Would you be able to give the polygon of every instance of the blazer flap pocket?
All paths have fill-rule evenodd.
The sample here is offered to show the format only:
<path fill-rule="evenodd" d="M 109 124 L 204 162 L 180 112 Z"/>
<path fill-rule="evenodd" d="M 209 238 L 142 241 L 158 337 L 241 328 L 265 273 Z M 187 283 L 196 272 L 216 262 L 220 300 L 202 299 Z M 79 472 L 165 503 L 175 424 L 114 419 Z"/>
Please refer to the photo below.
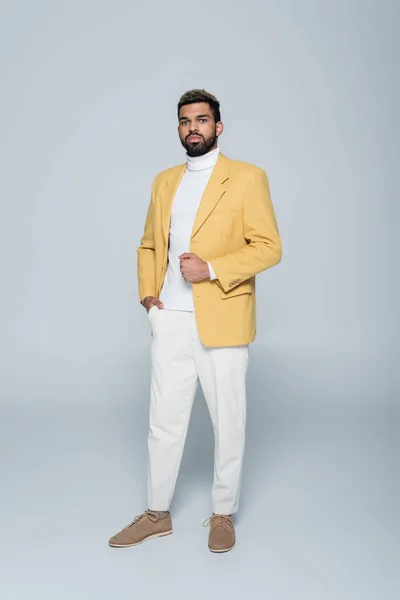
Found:
<path fill-rule="evenodd" d="M 226 299 L 238 296 L 244 294 L 252 294 L 253 292 L 253 287 L 251 282 L 247 281 L 244 282 L 236 286 L 231 290 L 227 292 L 224 292 L 221 288 L 220 293 L 221 298 Z"/>

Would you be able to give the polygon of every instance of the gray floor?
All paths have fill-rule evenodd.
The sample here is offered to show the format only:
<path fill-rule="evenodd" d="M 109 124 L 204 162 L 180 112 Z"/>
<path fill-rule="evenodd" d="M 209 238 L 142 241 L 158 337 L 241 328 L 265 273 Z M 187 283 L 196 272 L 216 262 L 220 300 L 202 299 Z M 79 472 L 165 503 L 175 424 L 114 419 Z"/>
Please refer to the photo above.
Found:
<path fill-rule="evenodd" d="M 3 434 L 2 553 L 2 598 L 13 599 L 89 600 L 93 598 L 128 597 L 196 598 L 213 597 L 240 598 L 270 598 L 274 600 L 391 600 L 399 597 L 398 574 L 398 507 L 395 432 L 396 414 L 390 396 L 390 387 L 373 378 L 373 368 L 362 380 L 355 361 L 347 368 L 332 357 L 320 357 L 316 373 L 314 359 L 297 356 L 295 351 L 253 347 L 249 372 L 247 445 L 240 511 L 236 517 L 237 545 L 232 552 L 217 556 L 207 550 L 207 530 L 201 524 L 210 514 L 213 449 L 212 430 L 201 391 L 196 400 L 172 509 L 174 535 L 129 549 L 108 548 L 108 538 L 143 510 L 146 469 L 148 359 L 138 357 L 131 381 L 118 372 L 113 389 L 89 381 L 79 390 L 68 386 L 31 399 L 32 403 L 5 402 L 2 422 Z M 369 363 L 365 355 L 359 367 Z"/>

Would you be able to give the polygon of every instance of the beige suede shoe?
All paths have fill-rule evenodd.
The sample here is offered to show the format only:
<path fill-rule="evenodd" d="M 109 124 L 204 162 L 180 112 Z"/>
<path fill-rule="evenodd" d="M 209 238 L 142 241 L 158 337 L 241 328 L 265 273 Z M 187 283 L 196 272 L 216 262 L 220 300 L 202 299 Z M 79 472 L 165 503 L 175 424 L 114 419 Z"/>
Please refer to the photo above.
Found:
<path fill-rule="evenodd" d="M 203 523 L 203 526 L 210 524 L 210 531 L 208 541 L 208 546 L 210 551 L 220 553 L 230 551 L 235 545 L 235 540 L 236 542 L 234 525 L 231 517 L 227 515 L 213 515 Z"/>
<path fill-rule="evenodd" d="M 147 540 L 172 534 L 172 523 L 170 514 L 164 518 L 160 518 L 157 514 L 147 509 L 146 512 L 138 516 L 129 524 L 118 533 L 109 539 L 109 545 L 113 547 L 128 547 L 137 545 Z"/>

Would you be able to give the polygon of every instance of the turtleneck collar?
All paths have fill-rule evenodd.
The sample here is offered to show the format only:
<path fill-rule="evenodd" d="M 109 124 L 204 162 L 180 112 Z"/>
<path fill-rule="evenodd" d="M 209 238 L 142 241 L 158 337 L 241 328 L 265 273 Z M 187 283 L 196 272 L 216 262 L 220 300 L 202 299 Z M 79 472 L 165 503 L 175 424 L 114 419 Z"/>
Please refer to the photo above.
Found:
<path fill-rule="evenodd" d="M 214 167 L 217 161 L 220 151 L 219 146 L 213 150 L 201 156 L 193 157 L 186 155 L 187 159 L 187 166 L 188 170 L 193 171 L 198 171 L 208 169 Z"/>

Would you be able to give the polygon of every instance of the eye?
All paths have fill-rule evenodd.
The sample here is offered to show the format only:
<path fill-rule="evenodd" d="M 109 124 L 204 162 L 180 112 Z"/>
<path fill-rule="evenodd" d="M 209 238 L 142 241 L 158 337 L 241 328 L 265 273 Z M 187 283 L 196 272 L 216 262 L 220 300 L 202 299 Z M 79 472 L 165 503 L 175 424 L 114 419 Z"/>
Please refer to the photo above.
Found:
<path fill-rule="evenodd" d="M 207 122 L 207 119 L 205 118 L 201 118 L 200 121 Z"/>

